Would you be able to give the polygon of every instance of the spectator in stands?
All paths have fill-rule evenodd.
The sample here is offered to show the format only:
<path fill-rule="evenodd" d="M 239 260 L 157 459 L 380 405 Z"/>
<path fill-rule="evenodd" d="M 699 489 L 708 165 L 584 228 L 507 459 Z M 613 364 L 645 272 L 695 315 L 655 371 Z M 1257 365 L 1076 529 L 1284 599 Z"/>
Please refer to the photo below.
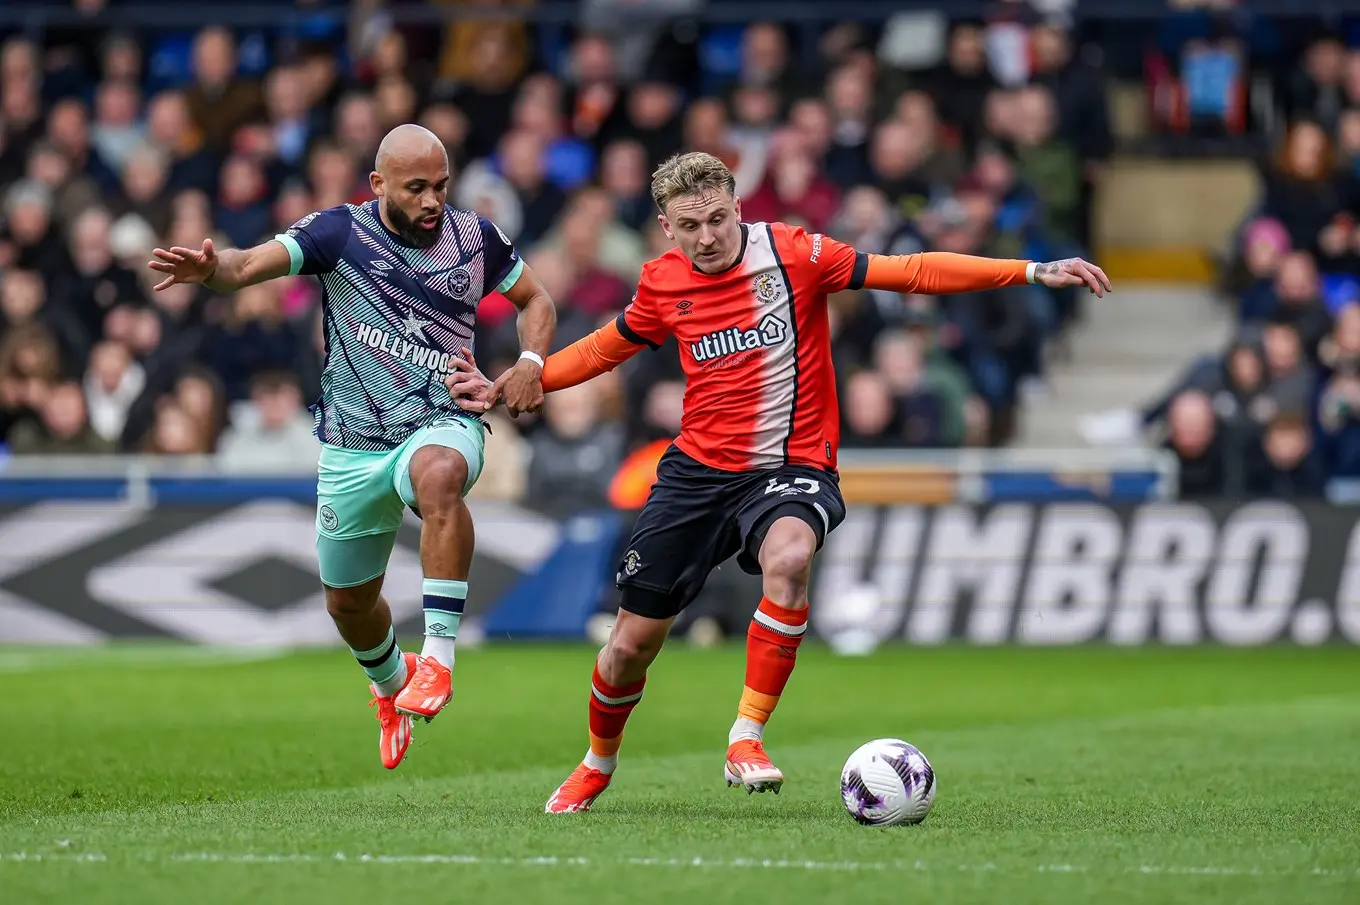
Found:
<path fill-rule="evenodd" d="M 435 103 L 425 108 L 420 114 L 419 124 L 430 130 L 441 140 L 449 157 L 450 164 L 455 174 L 462 170 L 466 164 L 468 158 L 466 144 L 471 128 L 466 116 L 460 108 L 450 103 Z"/>
<path fill-rule="evenodd" d="M 6 221 L 0 235 L 0 266 L 9 265 L 32 270 L 44 274 L 57 274 L 67 265 L 63 244 L 56 237 L 51 218 L 51 193 L 40 183 L 26 181 L 15 184 L 4 197 L 3 209 Z"/>
<path fill-rule="evenodd" d="M 1322 497 L 1325 487 L 1325 476 L 1320 463 L 1314 452 L 1312 431 L 1304 417 L 1294 412 L 1283 412 L 1266 426 L 1257 465 L 1248 488 L 1254 494 L 1271 499 L 1305 499 Z"/>
<path fill-rule="evenodd" d="M 169 161 L 164 153 L 149 145 L 142 145 L 130 154 L 121 171 L 121 193 L 118 199 L 118 214 L 133 213 L 145 220 L 159 234 L 163 234 L 169 225 L 170 211 L 165 189 L 168 176 L 167 166 Z"/>
<path fill-rule="evenodd" d="M 380 80 L 375 87 L 373 94 L 380 134 L 385 134 L 396 126 L 415 121 L 419 98 L 415 89 L 409 80 L 402 76 L 387 76 Z"/>
<path fill-rule="evenodd" d="M 580 191 L 565 209 L 557 227 L 541 243 L 542 247 L 561 252 L 577 271 L 572 291 L 574 303 L 584 313 L 593 319 L 605 313 L 620 310 L 627 301 L 640 274 L 645 254 L 641 238 L 615 219 L 611 200 L 605 191 L 591 188 Z"/>
<path fill-rule="evenodd" d="M 987 66 L 987 58 L 983 31 L 976 23 L 964 22 L 954 26 L 949 38 L 946 64 L 932 77 L 932 93 L 937 100 L 940 112 L 947 125 L 952 129 L 970 146 L 977 140 L 988 94 L 998 85 Z"/>
<path fill-rule="evenodd" d="M 554 511 L 566 513 L 605 505 L 610 482 L 622 458 L 623 436 L 618 426 L 600 421 L 599 415 L 600 393 L 593 384 L 585 383 L 553 394 L 543 408 L 543 429 L 535 432 L 530 440 L 531 456 L 528 472 L 528 498 Z"/>
<path fill-rule="evenodd" d="M 503 28 L 480 29 L 472 40 L 466 57 L 470 70 L 458 81 L 459 86 L 450 98 L 476 126 L 468 135 L 468 152 L 473 159 L 484 156 L 494 151 L 496 139 L 504 134 L 509 124 L 518 82 L 522 74 L 523 60 L 514 53 L 513 39 Z M 594 135 L 581 135 L 578 131 L 579 136 L 588 140 Z"/>
<path fill-rule="evenodd" d="M 87 108 L 81 101 L 71 98 L 56 102 L 47 118 L 47 137 L 51 144 L 67 157 L 73 172 L 87 176 L 105 191 L 115 191 L 119 181 L 116 172 L 103 163 L 92 151 Z"/>
<path fill-rule="evenodd" d="M 216 187 L 216 168 L 212 153 L 205 148 L 202 132 L 193 123 L 190 108 L 184 94 L 177 90 L 165 90 L 154 96 L 148 105 L 147 118 L 147 138 L 150 144 L 165 155 L 169 162 L 169 172 L 166 182 L 166 189 L 173 192 L 188 188 L 197 188 L 213 192 Z"/>
<path fill-rule="evenodd" d="M 684 115 L 683 132 L 683 146 L 686 151 L 703 151 L 721 159 L 733 173 L 736 194 L 744 198 L 754 192 L 764 174 L 765 158 L 763 145 L 759 142 L 743 144 L 737 141 L 732 131 L 725 106 L 716 98 L 700 98 L 691 102 Z M 825 152 L 825 143 L 814 153 L 817 163 Z"/>
<path fill-rule="evenodd" d="M 228 401 L 235 402 L 248 398 L 253 377 L 259 373 L 271 373 L 295 368 L 304 352 L 305 343 L 298 329 L 284 317 L 281 304 L 282 285 L 276 280 L 241 289 L 231 300 L 225 301 L 220 319 L 206 328 L 202 342 L 202 360 L 221 381 Z"/>
<path fill-rule="evenodd" d="M 616 62 L 611 44 L 601 36 L 588 33 L 579 37 L 571 49 L 569 65 L 570 91 L 568 101 L 571 130 L 576 136 L 593 144 L 600 145 L 601 131 L 607 122 L 614 118 L 623 98 L 623 90 L 618 79 Z"/>
<path fill-rule="evenodd" d="M 893 397 L 895 413 L 902 430 L 899 438 L 911 446 L 938 447 L 946 444 L 946 427 L 948 423 L 962 423 L 962 399 L 944 399 L 927 378 L 922 351 L 914 339 L 904 332 L 886 331 L 879 336 L 874 349 L 874 368 L 884 379 Z"/>
<path fill-rule="evenodd" d="M 1318 123 L 1306 120 L 1295 123 L 1290 129 L 1270 172 L 1265 176 L 1265 195 L 1261 213 L 1281 222 L 1289 232 L 1292 247 L 1310 252 L 1317 248 L 1323 230 L 1343 208 L 1343 200 L 1336 184 L 1332 181 L 1334 153 L 1328 135 Z"/>
<path fill-rule="evenodd" d="M 1274 284 L 1282 261 L 1290 249 L 1291 240 L 1288 232 L 1279 221 L 1263 216 L 1252 222 L 1244 232 L 1243 245 L 1244 286 L 1239 297 L 1238 318 L 1244 322 L 1261 321 L 1269 317 L 1276 307 Z"/>
<path fill-rule="evenodd" d="M 13 330 L 30 325 L 42 325 L 58 343 L 61 358 L 67 371 L 82 361 L 88 349 L 88 340 L 80 324 L 65 307 L 48 301 L 45 284 L 37 272 L 10 268 L 0 288 L 0 328 Z"/>
<path fill-rule="evenodd" d="M 1211 498 L 1240 493 L 1244 483 L 1240 474 L 1230 475 L 1240 469 L 1240 453 L 1228 448 L 1218 428 L 1211 399 L 1206 393 L 1191 389 L 1176 396 L 1169 407 L 1167 447 L 1176 455 L 1179 462 L 1179 488 L 1181 497 L 1189 499 Z"/>
<path fill-rule="evenodd" d="M 65 228 L 84 210 L 100 202 L 100 189 L 88 177 L 73 172 L 70 161 L 47 140 L 39 140 L 33 144 L 28 154 L 25 174 L 28 179 L 45 187 L 52 197 L 51 216 L 56 227 Z"/>
<path fill-rule="evenodd" d="M 134 359 L 126 346 L 112 341 L 104 341 L 96 345 L 90 357 L 90 363 L 84 379 L 84 392 L 91 427 L 98 436 L 111 444 L 118 444 L 123 434 L 131 407 L 144 391 L 146 384 L 146 370 Z"/>
<path fill-rule="evenodd" d="M 929 182 L 930 175 L 922 169 L 926 161 L 926 137 L 912 131 L 910 127 L 898 120 L 890 120 L 879 125 L 874 132 L 869 151 L 869 161 L 874 185 L 883 192 L 896 215 L 905 219 L 912 219 L 920 215 L 933 195 L 936 187 Z"/>
<path fill-rule="evenodd" d="M 86 455 L 113 452 L 114 444 L 97 434 L 88 423 L 84 397 L 80 385 L 73 383 L 61 383 L 51 387 L 40 404 L 38 417 L 22 420 L 9 431 L 8 442 L 11 451 L 16 454 L 66 455 Z"/>
<path fill-rule="evenodd" d="M 622 115 L 602 130 L 602 137 L 606 142 L 620 137 L 634 138 L 643 144 L 651 160 L 660 162 L 681 149 L 682 139 L 681 96 L 677 86 L 658 80 L 638 82 L 629 88 L 624 99 Z"/>
<path fill-rule="evenodd" d="M 1059 242 L 1074 243 L 1079 232 L 1081 196 L 1081 164 L 1075 150 L 1057 134 L 1057 112 L 1053 96 L 1047 88 L 1032 86 L 1018 92 L 1018 123 L 1015 134 L 1020 178 L 1036 191 L 1046 211 L 1045 224 L 1049 235 Z"/>
<path fill-rule="evenodd" d="M 873 94 L 870 76 L 862 67 L 842 65 L 831 73 L 826 82 L 826 108 L 831 118 L 831 146 L 827 154 L 828 175 L 842 180 L 842 189 L 879 175 L 878 170 L 910 172 L 915 162 L 911 161 L 904 166 L 895 162 L 893 154 L 869 149 L 871 138 L 875 138 L 871 113 Z M 910 139 L 904 141 L 899 134 L 893 143 L 896 153 L 904 154 L 911 145 Z M 885 189 L 890 198 L 896 203 L 896 193 Z M 877 154 L 877 160 L 871 160 L 872 154 Z"/>
<path fill-rule="evenodd" d="M 223 432 L 218 447 L 219 459 L 225 468 L 235 471 L 272 471 L 287 473 L 307 470 L 315 465 L 320 447 L 313 431 L 313 418 L 304 406 L 301 390 L 296 376 L 289 371 L 263 371 L 251 379 L 249 399 L 234 403 L 230 409 L 230 426 Z"/>
<path fill-rule="evenodd" d="M 226 151 L 231 137 L 240 126 L 261 116 L 264 111 L 263 95 L 258 83 L 237 77 L 237 51 L 234 38 L 226 28 L 211 26 L 199 32 L 194 41 L 192 63 L 194 82 L 185 93 L 192 118 L 205 137 L 208 147 L 219 154 Z"/>
<path fill-rule="evenodd" d="M 636 140 L 625 139 L 609 143 L 603 151 L 600 169 L 601 185 L 609 194 L 613 203 L 615 215 L 622 224 L 635 231 L 641 231 L 655 216 L 655 208 L 650 193 L 650 182 L 645 148 Z"/>
<path fill-rule="evenodd" d="M 290 166 L 300 166 L 312 135 L 312 124 L 308 112 L 303 73 L 299 68 L 291 66 L 275 68 L 265 80 L 265 98 L 273 144 L 279 159 Z"/>
<path fill-rule="evenodd" d="M 1297 251 L 1285 256 L 1281 262 L 1274 286 L 1276 301 L 1275 314 L 1294 323 L 1309 359 L 1315 356 L 1318 345 L 1330 327 L 1330 317 L 1321 299 L 1321 287 L 1315 262 L 1308 252 Z"/>
<path fill-rule="evenodd" d="M 595 156 L 592 147 L 582 140 L 565 132 L 565 120 L 562 113 L 562 91 L 556 79 L 548 75 L 536 75 L 527 80 L 522 87 L 514 106 L 511 128 L 537 135 L 544 141 L 544 170 L 549 181 L 564 192 L 571 192 L 588 181 L 595 167 Z"/>
<path fill-rule="evenodd" d="M 530 245 L 547 232 L 565 205 L 566 200 L 563 192 L 546 179 L 543 160 L 546 144 L 542 137 L 526 131 L 517 131 L 507 134 L 500 144 L 499 168 L 506 181 L 517 196 L 522 214 L 522 225 L 518 235 L 511 235 L 518 245 Z"/>
<path fill-rule="evenodd" d="M 754 222 L 800 222 L 812 233 L 826 230 L 840 206 L 840 191 L 830 180 L 817 172 L 814 158 L 806 138 L 796 130 L 784 129 L 772 136 L 764 179 L 755 192 L 743 200 L 743 217 Z"/>
<path fill-rule="evenodd" d="M 270 231 L 270 210 L 267 197 L 268 186 L 265 175 L 258 165 L 242 154 L 228 157 L 221 171 L 221 187 L 213 215 L 213 221 L 229 239 L 233 247 L 244 248 L 250 247 L 263 240 Z"/>
<path fill-rule="evenodd" d="M 106 81 L 100 85 L 96 92 L 93 123 L 90 130 L 91 144 L 101 161 L 114 171 L 120 171 L 131 153 L 145 142 L 146 128 L 140 117 L 141 97 L 136 85 L 122 81 Z"/>
<path fill-rule="evenodd" d="M 26 417 L 35 415 L 40 411 L 50 389 L 61 377 L 61 364 L 59 348 L 55 339 L 46 327 L 38 323 L 29 323 L 7 330 L 0 344 L 0 427 L 4 430 L 6 440 L 14 427 Z"/>
<path fill-rule="evenodd" d="M 1285 108 L 1290 119 L 1308 118 L 1324 124 L 1329 128 L 1334 127 L 1346 101 L 1342 85 L 1345 65 L 1345 48 L 1341 40 L 1333 35 L 1326 35 L 1315 41 L 1307 50 L 1300 67 L 1290 76 L 1285 93 Z"/>
<path fill-rule="evenodd" d="M 890 384 L 883 374 L 873 370 L 856 370 L 845 381 L 842 408 L 843 418 L 842 443 L 847 449 L 866 448 L 899 448 L 903 442 L 902 414 L 895 401 Z"/>
<path fill-rule="evenodd" d="M 140 447 L 140 452 L 162 455 L 203 455 L 211 452 L 212 447 L 207 436 L 189 413 L 171 397 L 166 397 L 156 408 L 152 431 Z"/>
<path fill-rule="evenodd" d="M 359 172 L 357 164 L 342 148 L 330 141 L 323 141 L 314 145 L 309 157 L 307 170 L 308 182 L 314 194 L 316 209 L 325 209 L 354 201 L 361 201 L 363 197 L 359 183 Z"/>

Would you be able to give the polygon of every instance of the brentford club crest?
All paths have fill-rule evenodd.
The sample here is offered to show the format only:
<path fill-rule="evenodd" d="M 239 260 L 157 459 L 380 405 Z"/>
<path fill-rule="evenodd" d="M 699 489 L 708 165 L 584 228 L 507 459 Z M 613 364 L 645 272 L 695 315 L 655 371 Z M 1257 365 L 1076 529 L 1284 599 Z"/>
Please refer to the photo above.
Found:
<path fill-rule="evenodd" d="M 779 280 L 774 274 L 766 272 L 759 275 L 753 280 L 753 290 L 760 301 L 771 303 L 777 300 L 779 295 Z"/>

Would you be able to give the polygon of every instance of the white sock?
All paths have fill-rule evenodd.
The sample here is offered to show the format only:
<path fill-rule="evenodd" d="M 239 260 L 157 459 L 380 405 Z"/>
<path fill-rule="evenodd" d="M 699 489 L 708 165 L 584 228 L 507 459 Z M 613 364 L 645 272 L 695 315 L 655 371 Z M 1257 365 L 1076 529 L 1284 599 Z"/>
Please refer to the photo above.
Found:
<path fill-rule="evenodd" d="M 450 637 L 427 635 L 424 640 L 421 656 L 435 660 L 450 670 L 454 668 L 455 654 L 455 639 Z"/>
<path fill-rule="evenodd" d="M 389 697 L 396 695 L 406 683 L 408 673 L 405 658 L 398 653 L 399 663 L 397 670 L 391 677 L 383 681 L 372 683 L 380 696 Z"/>
<path fill-rule="evenodd" d="M 617 754 L 605 757 L 595 754 L 592 750 L 588 750 L 583 762 L 584 765 L 607 775 L 612 775 L 617 766 L 618 758 Z"/>
<path fill-rule="evenodd" d="M 742 717 L 737 717 L 729 733 L 729 745 L 744 739 L 758 741 L 763 741 L 764 724 Z"/>

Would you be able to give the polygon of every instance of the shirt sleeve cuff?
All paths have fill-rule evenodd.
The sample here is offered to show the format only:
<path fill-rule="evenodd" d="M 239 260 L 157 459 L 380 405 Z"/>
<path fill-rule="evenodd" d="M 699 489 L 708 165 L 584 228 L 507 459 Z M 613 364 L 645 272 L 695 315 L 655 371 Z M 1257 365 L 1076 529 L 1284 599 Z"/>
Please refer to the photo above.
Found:
<path fill-rule="evenodd" d="M 514 265 L 499 284 L 496 289 L 497 292 L 503 294 L 513 287 L 518 280 L 524 269 L 524 263 L 522 258 L 516 261 Z"/>
<path fill-rule="evenodd" d="M 1029 262 L 1026 268 L 1025 274 L 1027 283 L 1034 284 L 1036 280 L 1035 280 L 1038 263 L 1036 262 Z"/>
<path fill-rule="evenodd" d="M 290 261 L 289 275 L 298 275 L 304 263 L 304 254 L 298 242 L 292 237 L 285 234 L 279 234 L 273 238 L 282 244 L 289 253 Z"/>

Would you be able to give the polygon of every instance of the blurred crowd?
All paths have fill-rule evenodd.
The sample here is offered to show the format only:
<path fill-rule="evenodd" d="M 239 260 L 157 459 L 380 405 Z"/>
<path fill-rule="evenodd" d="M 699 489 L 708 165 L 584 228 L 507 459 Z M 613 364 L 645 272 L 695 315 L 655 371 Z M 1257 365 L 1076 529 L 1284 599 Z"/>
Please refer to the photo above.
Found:
<path fill-rule="evenodd" d="M 460 20 L 438 28 L 394 26 L 375 2 L 356 4 L 374 15 L 325 18 L 279 30 L 125 31 L 71 27 L 7 36 L 0 47 L 0 435 L 12 454 L 104 453 L 217 454 L 231 467 L 307 469 L 316 461 L 306 404 L 318 393 L 321 360 L 317 281 L 292 277 L 225 296 L 182 285 L 155 294 L 145 262 L 155 244 L 247 246 L 266 239 L 316 208 L 370 199 L 367 177 L 379 138 L 396 123 L 419 121 L 443 139 L 456 172 L 449 202 L 489 216 L 510 236 L 559 304 L 559 347 L 589 332 L 625 305 L 644 261 L 668 249 L 647 193 L 651 168 L 675 150 L 709 150 L 732 165 L 747 220 L 784 220 L 835 236 L 865 251 L 902 254 L 931 249 L 1043 260 L 1085 252 L 1092 192 L 1111 145 L 1100 73 L 1080 57 L 1064 24 L 1039 18 L 1025 3 L 1003 3 L 987 21 L 947 21 L 936 13 L 825 30 L 810 58 L 779 24 L 621 26 L 610 0 L 585 0 L 576 27 Z M 940 299 L 858 291 L 832 297 L 831 312 L 848 447 L 997 445 L 1012 436 L 1020 397 L 1043 388 L 1045 358 L 1077 315 L 1076 297 L 1029 286 Z M 493 450 L 479 493 L 558 500 L 566 507 L 629 498 L 629 457 L 676 434 L 683 386 L 674 343 L 586 386 L 553 395 L 540 416 L 493 420 Z M 513 307 L 495 295 L 479 307 L 478 363 L 493 376 L 517 356 Z M 700 4 L 666 0 L 677 18 Z M 105 0 L 76 0 L 76 8 L 101 9 Z M 297 0 L 323 11 L 334 3 Z"/>
<path fill-rule="evenodd" d="M 1277 75 L 1276 92 L 1280 105 L 1280 137 L 1261 163 L 1261 196 L 1236 236 L 1224 278 L 1239 327 L 1227 350 L 1192 362 L 1166 394 L 1137 412 L 1110 413 L 1086 424 L 1088 436 L 1102 442 L 1128 442 L 1145 428 L 1159 430 L 1181 463 L 1181 491 L 1188 496 L 1321 497 L 1332 478 L 1360 478 L 1360 45 L 1349 47 L 1343 34 L 1325 33 L 1314 40 L 1293 66 Z"/>

